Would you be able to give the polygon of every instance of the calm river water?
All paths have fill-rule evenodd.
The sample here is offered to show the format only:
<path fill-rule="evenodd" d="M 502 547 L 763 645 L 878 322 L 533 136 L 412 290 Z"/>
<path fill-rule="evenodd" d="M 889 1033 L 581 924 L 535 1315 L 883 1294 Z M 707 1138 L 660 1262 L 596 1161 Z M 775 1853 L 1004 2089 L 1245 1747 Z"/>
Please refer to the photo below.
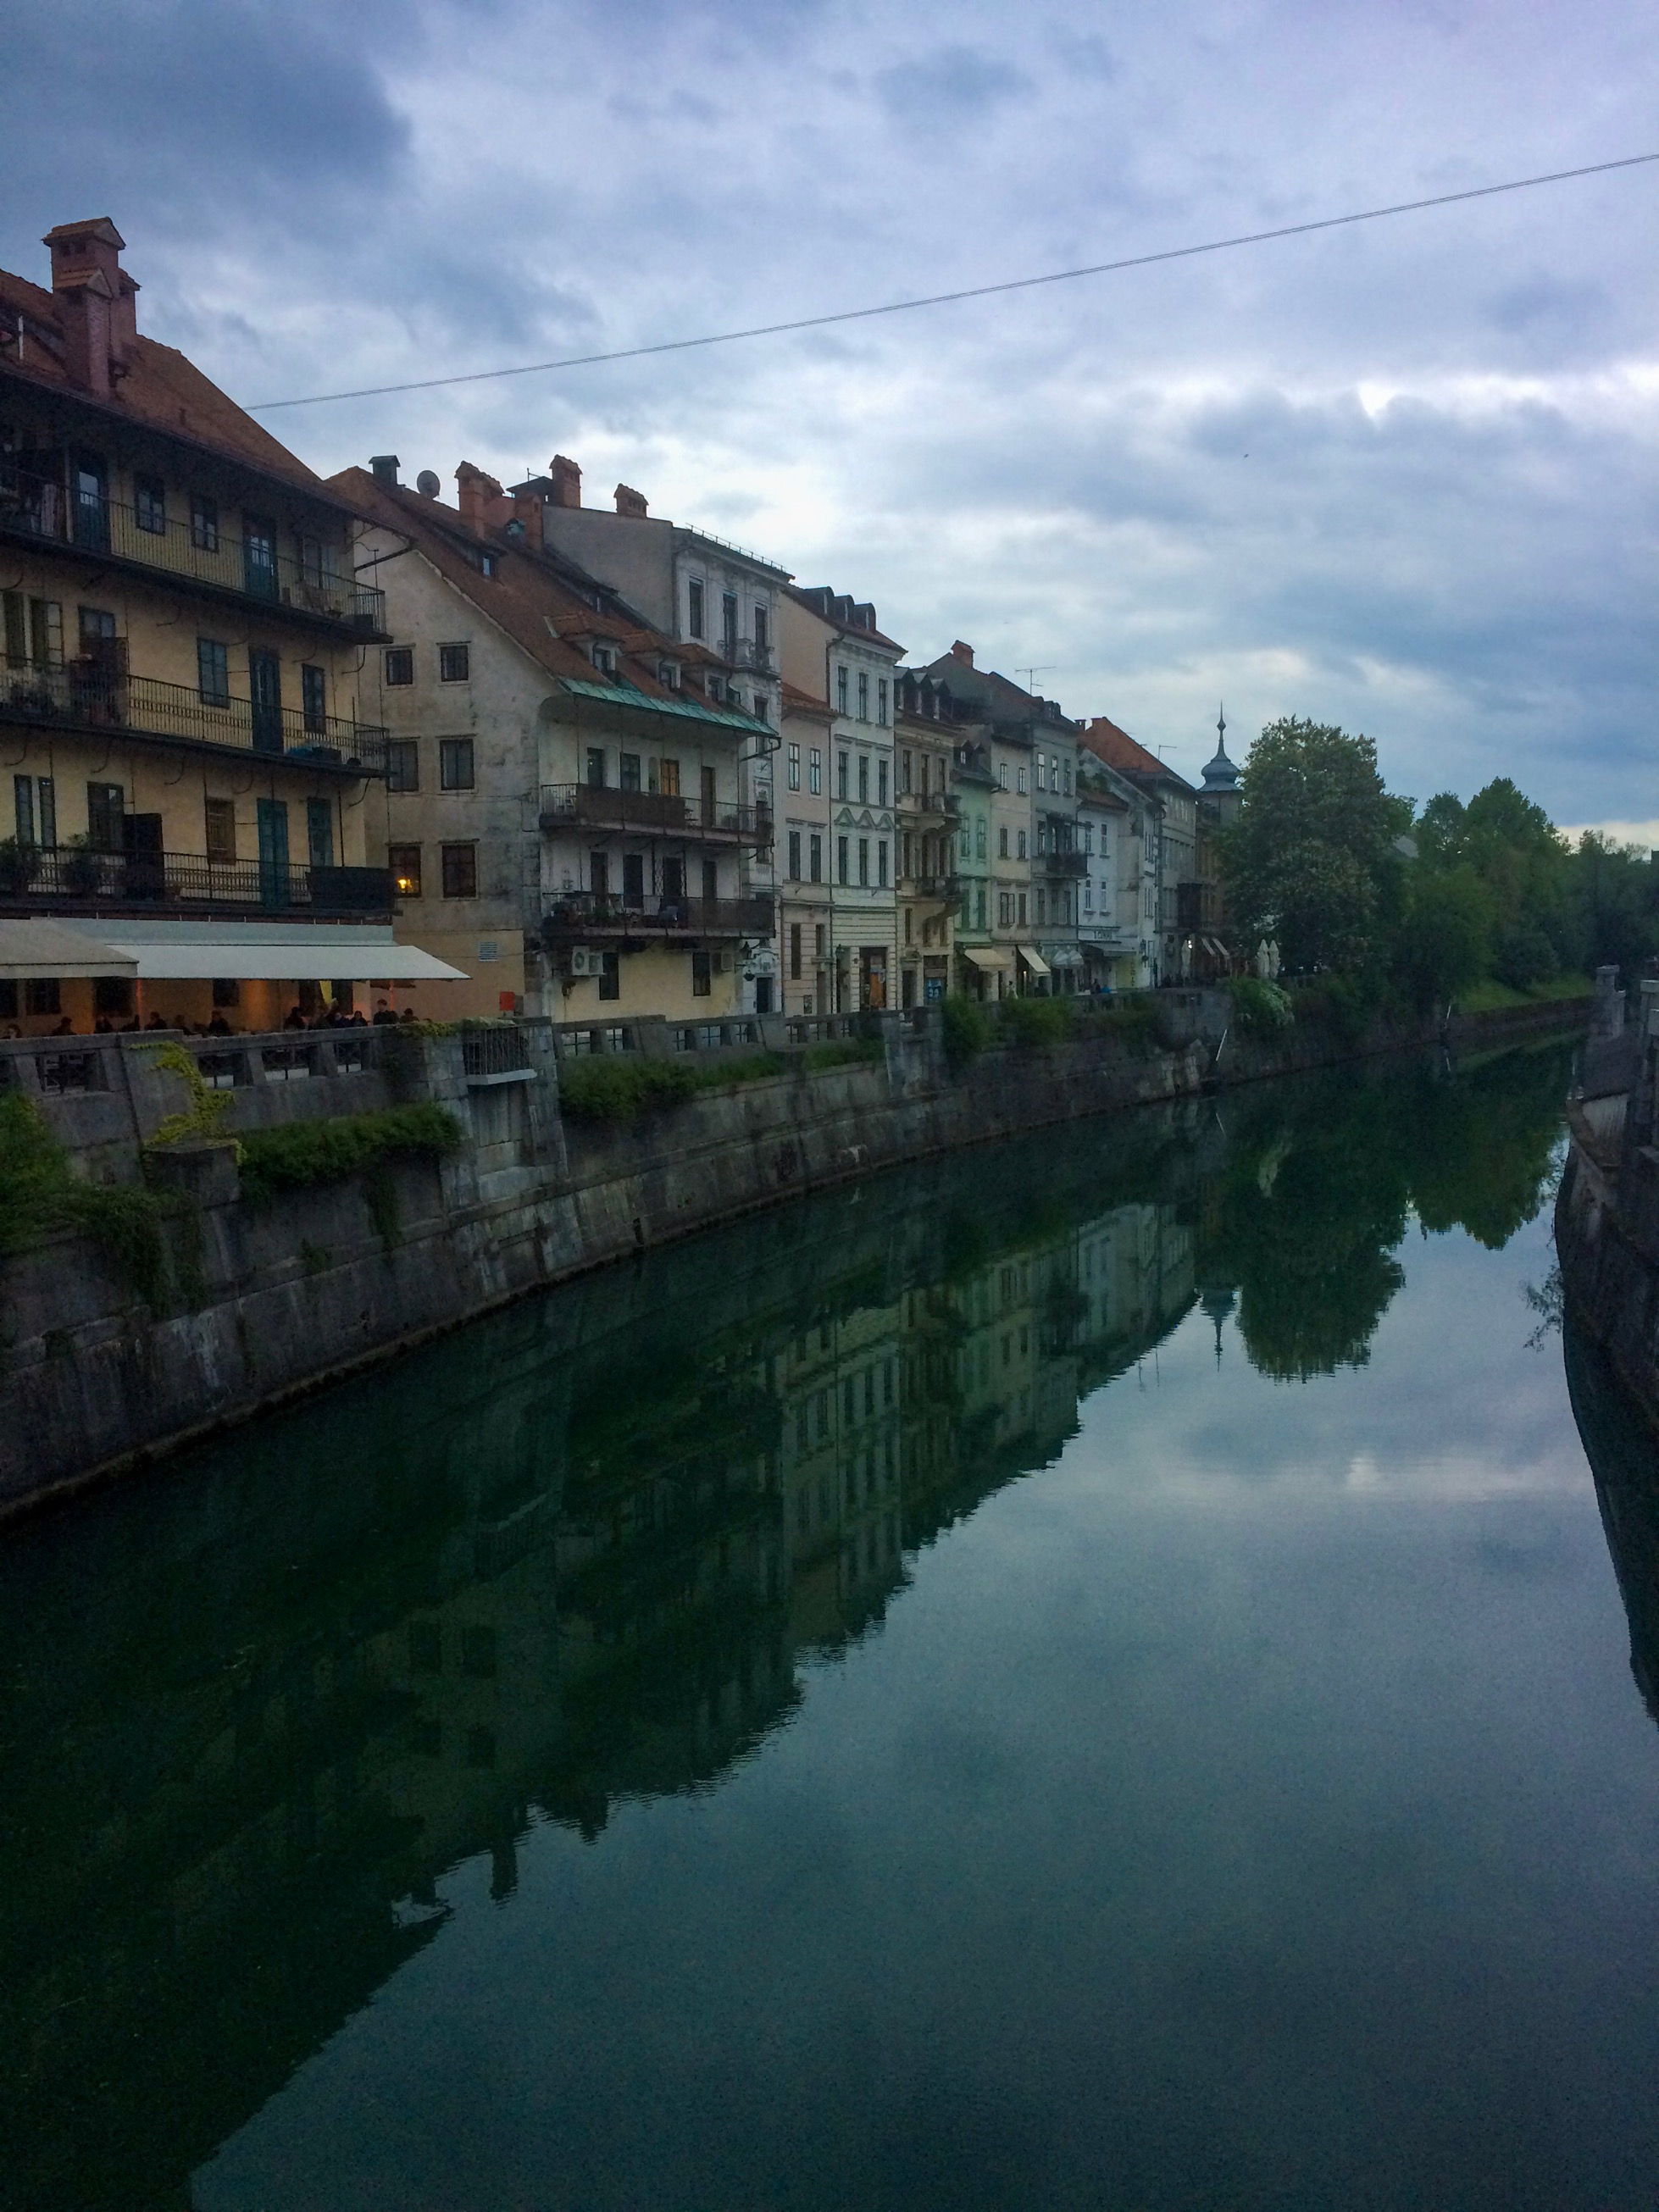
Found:
<path fill-rule="evenodd" d="M 43 2212 L 196 2207 L 198 2212 L 916 2212 L 1015 2208 L 1651 2208 L 1659 2146 L 1659 1608 L 1651 1455 L 1576 1346 L 1566 1347 L 1614 1539 L 1610 1549 L 1547 1305 L 1548 1206 L 1569 1060 L 1553 1047 L 1474 1066 L 1370 1067 L 1043 1134 L 792 1207 L 510 1311 L 362 1382 L 0 1540 L 0 2028 L 7 2056 L 0 2200 Z"/>

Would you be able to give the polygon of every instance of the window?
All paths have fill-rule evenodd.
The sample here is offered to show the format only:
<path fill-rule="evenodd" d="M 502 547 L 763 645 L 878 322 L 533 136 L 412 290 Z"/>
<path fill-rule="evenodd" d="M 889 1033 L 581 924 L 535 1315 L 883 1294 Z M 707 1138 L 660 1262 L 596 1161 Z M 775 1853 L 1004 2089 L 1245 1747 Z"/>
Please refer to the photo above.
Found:
<path fill-rule="evenodd" d="M 799 923 L 792 923 L 789 931 L 789 973 L 791 980 L 799 981 L 802 975 L 802 926 Z"/>
<path fill-rule="evenodd" d="M 913 753 L 906 749 L 900 757 L 899 790 L 908 795 L 913 790 Z"/>
<path fill-rule="evenodd" d="M 56 821 L 54 779 L 49 776 L 41 776 L 35 779 L 38 805 L 39 842 L 42 848 L 49 849 L 55 848 L 58 842 Z"/>
<path fill-rule="evenodd" d="M 889 803 L 889 762 L 885 757 L 881 757 L 878 763 L 878 804 L 884 808 Z"/>
<path fill-rule="evenodd" d="M 1025 794 L 1028 790 L 1028 771 L 1023 764 L 1017 772 L 1017 790 L 1021 794 Z"/>
<path fill-rule="evenodd" d="M 659 790 L 663 795 L 678 796 L 680 791 L 680 764 L 678 759 L 663 757 L 657 765 L 658 781 L 652 787 Z"/>
<path fill-rule="evenodd" d="M 592 662 L 597 672 L 607 677 L 614 676 L 616 670 L 616 656 L 613 647 L 607 644 L 596 644 L 592 649 Z"/>
<path fill-rule="evenodd" d="M 275 525 L 268 519 L 244 514 L 243 521 L 244 588 L 251 596 L 274 602 L 278 593 Z"/>
<path fill-rule="evenodd" d="M 889 841 L 884 837 L 878 842 L 878 884 L 879 887 L 886 887 L 889 880 Z"/>
<path fill-rule="evenodd" d="M 837 753 L 837 796 L 843 802 L 850 798 L 850 755 L 844 748 Z"/>
<path fill-rule="evenodd" d="M 95 657 L 106 651 L 117 636 L 116 617 L 112 611 L 82 605 L 78 608 L 78 624 L 82 655 Z"/>
<path fill-rule="evenodd" d="M 410 647 L 386 647 L 384 655 L 385 683 L 388 688 L 411 685 L 415 680 L 413 648 Z"/>
<path fill-rule="evenodd" d="M 757 604 L 753 609 L 753 637 L 757 660 L 764 659 L 769 648 L 769 613 L 766 605 Z"/>
<path fill-rule="evenodd" d="M 623 751 L 619 757 L 619 787 L 623 791 L 636 793 L 641 790 L 641 756 Z"/>
<path fill-rule="evenodd" d="M 729 591 L 722 594 L 722 637 L 726 657 L 734 659 L 738 632 L 738 613 L 737 594 Z"/>
<path fill-rule="evenodd" d="M 1018 894 L 1018 925 L 1024 927 L 1027 921 L 1027 896 L 1024 892 Z"/>
<path fill-rule="evenodd" d="M 1008 764 L 1005 762 L 999 764 L 997 778 L 999 787 L 1006 792 L 1009 787 L 1009 774 Z"/>
<path fill-rule="evenodd" d="M 858 757 L 858 793 L 860 804 L 867 804 L 869 799 L 869 776 L 870 759 L 867 754 L 861 752 Z"/>
<path fill-rule="evenodd" d="M 330 868 L 333 866 L 334 850 L 332 804 L 327 798 L 310 798 L 307 800 L 307 855 L 312 868 Z"/>
<path fill-rule="evenodd" d="M 693 948 L 690 955 L 693 996 L 709 997 L 712 992 L 711 955 L 706 947 Z"/>
<path fill-rule="evenodd" d="M 965 861 L 970 860 L 972 854 L 972 830 L 969 823 L 964 819 L 961 826 L 960 837 L 961 859 Z"/>
<path fill-rule="evenodd" d="M 211 639 L 198 638 L 198 690 L 202 702 L 216 707 L 228 707 L 230 702 L 228 647 L 223 643 Z"/>
<path fill-rule="evenodd" d="M 800 748 L 798 743 L 792 743 L 787 746 L 787 788 L 793 791 L 799 791 L 800 787 Z"/>
<path fill-rule="evenodd" d="M 124 787 L 118 783 L 90 782 L 87 785 L 88 843 L 94 850 L 119 854 L 124 848 Z"/>
<path fill-rule="evenodd" d="M 1027 859 L 1027 833 L 1023 830 L 1017 832 L 1017 857 L 1022 860 Z"/>
<path fill-rule="evenodd" d="M 1042 926 L 1047 921 L 1047 901 L 1045 892 L 1039 888 L 1036 895 L 1036 920 L 1038 926 Z M 1056 899 L 1056 920 L 1059 920 L 1058 894 Z"/>
<path fill-rule="evenodd" d="M 821 965 L 827 959 L 827 927 L 821 923 L 815 926 L 815 958 Z"/>
<path fill-rule="evenodd" d="M 94 1010 L 95 1014 L 106 1017 L 130 1016 L 133 1011 L 134 988 L 132 979 L 125 976 L 96 977 L 94 987 Z"/>
<path fill-rule="evenodd" d="M 982 931 L 987 927 L 987 888 L 981 884 L 977 887 L 975 895 L 976 914 L 976 927 Z"/>
<path fill-rule="evenodd" d="M 867 672 L 860 671 L 858 676 L 858 719 L 862 721 L 869 720 L 869 678 Z"/>
<path fill-rule="evenodd" d="M 34 784 L 32 775 L 20 775 L 14 777 L 15 838 L 19 846 L 33 846 L 36 842 L 35 826 Z"/>
<path fill-rule="evenodd" d="M 846 836 L 841 836 L 836 839 L 837 880 L 841 884 L 847 885 L 850 881 L 848 869 L 849 842 Z"/>
<path fill-rule="evenodd" d="M 298 538 L 299 569 L 301 582 L 318 591 L 322 587 L 324 569 L 323 550 L 321 541 L 313 536 L 301 534 Z"/>
<path fill-rule="evenodd" d="M 998 901 L 998 920 L 999 927 L 1006 927 L 1010 925 L 1011 906 L 1011 898 L 1009 893 L 1000 891 Z"/>
<path fill-rule="evenodd" d="M 235 815 L 234 802 L 229 799 L 209 798 L 204 802 L 206 857 L 210 863 L 233 865 L 236 857 Z"/>
<path fill-rule="evenodd" d="M 704 586 L 701 580 L 692 579 L 688 583 L 688 631 L 690 638 L 701 640 L 705 635 Z"/>
<path fill-rule="evenodd" d="M 836 691 L 837 710 L 842 716 L 847 716 L 848 710 L 848 676 L 847 669 L 842 665 L 836 669 Z"/>
<path fill-rule="evenodd" d="M 410 739 L 392 739 L 387 744 L 387 789 L 392 793 L 415 793 L 420 789 L 418 741 Z"/>
<path fill-rule="evenodd" d="M 206 495 L 194 493 L 191 503 L 191 526 L 192 545 L 198 550 L 216 552 L 219 548 L 219 520 L 216 502 Z"/>
<path fill-rule="evenodd" d="M 886 726 L 889 720 L 889 684 L 887 679 L 882 678 L 878 681 L 878 720 L 880 725 Z"/>
<path fill-rule="evenodd" d="M 1009 857 L 1009 834 L 1006 825 L 1001 825 L 999 830 L 999 857 L 1005 860 Z"/>
<path fill-rule="evenodd" d="M 440 644 L 438 653 L 440 681 L 446 683 L 460 683 L 468 681 L 470 677 L 470 645 L 465 642 Z"/>
<path fill-rule="evenodd" d="M 404 897 L 418 898 L 422 896 L 422 848 L 417 843 L 388 846 L 388 864 L 398 895 Z"/>
<path fill-rule="evenodd" d="M 463 844 L 445 844 L 441 848 L 443 896 L 447 898 L 471 898 L 477 896 L 477 846 L 470 842 Z"/>
<path fill-rule="evenodd" d="M 813 832 L 809 837 L 809 879 L 815 884 L 823 881 L 823 842 L 821 835 Z"/>
<path fill-rule="evenodd" d="M 769 720 L 769 702 L 768 695 L 757 690 L 753 696 L 753 713 L 757 720 L 767 723 Z"/>
<path fill-rule="evenodd" d="M 1036 755 L 1036 787 L 1038 791 L 1046 791 L 1048 787 L 1047 782 L 1045 757 L 1040 752 Z"/>
<path fill-rule="evenodd" d="M 870 840 L 862 837 L 858 840 L 858 880 L 860 887 L 868 887 L 870 881 Z"/>
<path fill-rule="evenodd" d="M 603 954 L 599 976 L 598 996 L 601 1001 L 617 1001 L 620 997 L 620 957 L 617 949 L 608 949 Z"/>
<path fill-rule="evenodd" d="M 154 534 L 164 533 L 167 526 L 165 489 L 161 479 L 148 475 L 134 475 L 134 519 L 138 531 Z"/>
<path fill-rule="evenodd" d="M 474 744 L 472 738 L 449 738 L 440 739 L 440 788 L 445 791 L 472 790 L 475 783 Z M 461 896 L 474 895 L 468 891 Z"/>
<path fill-rule="evenodd" d="M 679 668 L 678 663 L 665 661 L 659 665 L 658 672 L 659 680 L 667 690 L 673 690 L 679 689 Z"/>
<path fill-rule="evenodd" d="M 1071 762 L 1067 761 L 1062 764 L 1063 787 L 1064 795 L 1070 796 L 1073 792 L 1073 772 Z"/>
<path fill-rule="evenodd" d="M 326 706 L 326 678 L 325 670 L 318 665 L 302 664 L 301 671 L 301 684 L 302 720 L 307 732 L 315 733 L 325 732 L 327 726 Z"/>
<path fill-rule="evenodd" d="M 53 978 L 30 978 L 25 981 L 25 1013 L 33 1016 L 59 1016 L 61 1012 L 58 979 Z"/>
<path fill-rule="evenodd" d="M 799 881 L 801 875 L 801 832 L 792 829 L 787 834 L 787 872 L 790 879 Z"/>
<path fill-rule="evenodd" d="M 809 748 L 808 768 L 808 788 L 814 794 L 821 793 L 823 787 L 823 754 L 820 747 Z"/>
<path fill-rule="evenodd" d="M 1050 788 L 1055 792 L 1060 791 L 1060 761 L 1058 756 L 1050 756 L 1048 763 Z"/>

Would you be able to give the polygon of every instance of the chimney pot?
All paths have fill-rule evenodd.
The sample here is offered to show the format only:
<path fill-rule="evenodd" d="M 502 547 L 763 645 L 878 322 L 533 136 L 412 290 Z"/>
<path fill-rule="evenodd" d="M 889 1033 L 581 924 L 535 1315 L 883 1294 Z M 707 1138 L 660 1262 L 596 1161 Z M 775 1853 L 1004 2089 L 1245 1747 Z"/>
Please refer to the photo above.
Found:
<path fill-rule="evenodd" d="M 397 488 L 398 484 L 399 458 L 394 454 L 383 454 L 371 457 L 370 469 L 376 482 L 389 488 Z"/>
<path fill-rule="evenodd" d="M 951 648 L 951 656 L 970 668 L 974 665 L 974 650 L 970 645 L 960 640 L 954 641 Z"/>
<path fill-rule="evenodd" d="M 565 508 L 580 508 L 581 502 L 580 492 L 581 475 L 580 466 L 567 457 L 556 454 L 549 465 L 549 474 L 552 486 L 550 503 Z"/>
<path fill-rule="evenodd" d="M 514 520 L 519 526 L 518 534 L 521 542 L 536 550 L 543 550 L 544 543 L 544 503 L 535 492 L 516 491 L 511 495 Z"/>
<path fill-rule="evenodd" d="M 136 338 L 135 283 L 122 271 L 118 258 L 125 244 L 112 222 L 106 217 L 57 226 L 42 239 L 51 252 L 52 286 L 64 339 L 65 367 L 72 380 L 100 398 L 109 396 L 112 374 L 124 374 Z"/>
<path fill-rule="evenodd" d="M 647 519 L 648 511 L 646 498 L 632 488 L 619 483 L 615 489 L 615 503 L 617 514 L 635 519 Z"/>

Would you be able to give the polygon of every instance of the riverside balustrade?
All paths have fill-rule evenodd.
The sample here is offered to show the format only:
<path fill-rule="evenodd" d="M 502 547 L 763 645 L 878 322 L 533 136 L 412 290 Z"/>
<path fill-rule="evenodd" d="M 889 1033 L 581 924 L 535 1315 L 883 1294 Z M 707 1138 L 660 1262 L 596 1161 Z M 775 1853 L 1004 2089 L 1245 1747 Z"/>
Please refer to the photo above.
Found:
<path fill-rule="evenodd" d="M 60 667 L 0 667 L 0 721 L 154 737 L 288 757 L 355 774 L 382 774 L 386 765 L 386 732 L 382 726 L 239 699 L 207 701 L 198 689 L 125 672 L 101 659 L 73 660 Z"/>

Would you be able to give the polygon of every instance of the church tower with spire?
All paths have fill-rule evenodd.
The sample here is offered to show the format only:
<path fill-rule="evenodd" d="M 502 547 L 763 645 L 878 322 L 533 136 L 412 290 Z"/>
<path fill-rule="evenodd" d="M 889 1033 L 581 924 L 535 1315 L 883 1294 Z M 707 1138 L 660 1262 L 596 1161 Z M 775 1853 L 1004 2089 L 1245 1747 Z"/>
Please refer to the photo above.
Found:
<path fill-rule="evenodd" d="M 1227 826 L 1236 817 L 1243 799 L 1238 787 L 1240 770 L 1226 754 L 1224 704 L 1218 714 L 1218 750 L 1204 769 L 1202 777 L 1202 798 L 1209 802 L 1207 810 L 1219 826 Z"/>

